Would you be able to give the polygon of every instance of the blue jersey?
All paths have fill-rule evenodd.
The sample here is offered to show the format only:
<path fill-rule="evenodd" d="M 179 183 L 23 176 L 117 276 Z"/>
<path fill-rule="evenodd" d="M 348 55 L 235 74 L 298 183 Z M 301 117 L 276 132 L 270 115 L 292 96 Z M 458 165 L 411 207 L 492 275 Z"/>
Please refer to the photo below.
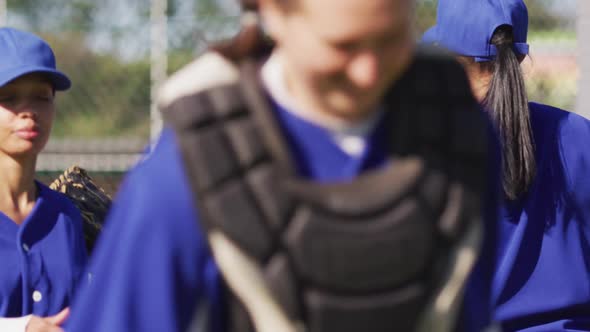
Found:
<path fill-rule="evenodd" d="M 151 156 L 129 174 L 113 206 L 104 234 L 98 242 L 89 268 L 94 275 L 93 282 L 81 291 L 72 308 L 71 319 L 65 327 L 69 332 L 120 331 L 186 331 L 197 309 L 207 313 L 198 316 L 209 325 L 208 332 L 224 331 L 227 318 L 224 287 L 218 270 L 208 249 L 204 234 L 197 221 L 198 214 L 193 205 L 192 194 L 173 132 L 169 129 L 165 129 Z M 299 118 L 275 105 L 275 113 L 301 175 L 319 181 L 334 181 L 351 179 L 365 171 L 383 166 L 387 160 L 391 130 L 383 121 L 368 135 L 366 148 L 360 156 L 352 157 L 340 150 L 327 130 Z M 482 299 L 472 310 L 488 312 L 487 301 Z"/>
<path fill-rule="evenodd" d="M 77 284 L 84 272 L 86 261 L 86 252 L 83 235 L 81 215 L 79 211 L 63 194 L 53 191 L 41 183 L 37 183 L 39 194 L 32 212 L 20 226 L 0 212 L 0 317 L 16 317 L 30 314 L 45 316 L 56 314 L 62 309 L 70 305 Z"/>
<path fill-rule="evenodd" d="M 500 214 L 497 271 L 494 278 L 493 299 L 496 307 L 495 318 L 503 323 L 506 330 L 547 331 L 590 331 L 590 146 L 590 122 L 580 116 L 548 106 L 530 103 L 531 121 L 536 151 L 537 174 L 527 194 L 519 200 L 503 204 Z"/>

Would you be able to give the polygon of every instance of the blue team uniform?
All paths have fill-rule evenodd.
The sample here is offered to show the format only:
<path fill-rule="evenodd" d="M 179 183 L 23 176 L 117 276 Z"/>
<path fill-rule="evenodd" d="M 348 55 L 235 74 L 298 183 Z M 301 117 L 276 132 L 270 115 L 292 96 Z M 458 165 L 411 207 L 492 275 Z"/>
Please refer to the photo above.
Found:
<path fill-rule="evenodd" d="M 493 299 L 496 307 L 495 318 L 502 322 L 506 330 L 547 331 L 590 331 L 590 147 L 590 122 L 580 116 L 545 105 L 530 103 L 531 121 L 536 152 L 537 174 L 527 194 L 517 201 L 504 204 L 500 212 L 498 259 L 493 288 Z"/>
<path fill-rule="evenodd" d="M 209 309 L 207 314 L 199 317 L 208 317 L 209 331 L 224 331 L 226 322 L 225 289 L 219 272 L 208 249 L 203 231 L 198 224 L 191 192 L 173 131 L 165 129 L 151 156 L 130 173 L 115 202 L 104 234 L 98 244 L 89 269 L 94 275 L 93 282 L 82 290 L 72 309 L 72 317 L 66 327 L 66 331 L 185 331 L 198 307 Z M 318 181 L 335 181 L 352 179 L 360 173 L 384 165 L 389 151 L 388 140 L 390 129 L 385 122 L 381 122 L 368 135 L 366 149 L 357 159 L 345 153 L 337 146 L 327 130 L 310 123 L 275 105 L 275 113 L 284 133 L 300 174 Z M 487 312 L 487 300 L 482 300 L 472 309 Z"/>
<path fill-rule="evenodd" d="M 39 196 L 31 213 L 20 226 L 15 223 L 0 211 L 0 317 L 18 317 L 30 314 L 45 316 L 56 314 L 71 303 L 77 284 L 83 275 L 87 258 L 82 229 L 82 221 L 80 213 L 67 197 L 38 182 Z"/>
<path fill-rule="evenodd" d="M 506 331 L 590 331 L 590 147 L 590 122 L 580 116 L 545 105 L 530 102 L 529 106 L 537 170 L 536 176 L 528 191 L 517 200 L 504 202 L 501 206 L 497 232 L 496 267 L 493 276 L 492 298 L 495 309 L 494 316 Z M 512 49 L 517 57 L 529 55 L 527 40 L 529 18 L 524 0 L 438 0 L 436 25 L 426 32 L 422 38 L 424 43 L 433 43 L 446 48 L 456 54 L 472 58 L 477 62 L 495 61 L 498 49 L 490 43 L 495 30 L 502 26 L 510 26 L 513 39 Z M 472 278 L 473 284 L 490 277 L 478 269 Z M 477 301 L 468 291 L 468 302 Z"/>

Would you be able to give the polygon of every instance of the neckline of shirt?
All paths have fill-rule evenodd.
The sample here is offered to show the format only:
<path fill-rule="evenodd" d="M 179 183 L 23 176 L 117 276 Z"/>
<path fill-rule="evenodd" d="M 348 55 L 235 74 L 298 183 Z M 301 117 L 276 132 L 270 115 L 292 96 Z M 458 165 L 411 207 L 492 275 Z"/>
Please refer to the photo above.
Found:
<path fill-rule="evenodd" d="M 261 78 L 264 86 L 271 97 L 282 109 L 299 118 L 316 126 L 326 130 L 330 135 L 334 142 L 343 152 L 352 157 L 361 157 L 366 149 L 368 138 L 377 125 L 379 119 L 383 111 L 373 112 L 369 117 L 352 125 L 334 117 L 302 109 L 288 92 L 285 81 L 283 65 L 280 56 L 277 52 L 273 52 L 263 65 L 261 71 Z"/>

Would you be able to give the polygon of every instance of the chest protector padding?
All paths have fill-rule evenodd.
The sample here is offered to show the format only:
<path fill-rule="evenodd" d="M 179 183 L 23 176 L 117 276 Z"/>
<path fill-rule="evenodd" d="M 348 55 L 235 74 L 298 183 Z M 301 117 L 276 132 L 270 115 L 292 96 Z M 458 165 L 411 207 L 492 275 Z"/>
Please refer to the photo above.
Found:
<path fill-rule="evenodd" d="M 191 184 L 194 189 L 202 228 L 221 231 L 241 249 L 257 261 L 276 300 L 291 319 L 303 322 L 307 331 L 317 332 L 378 331 L 413 331 L 420 314 L 434 292 L 453 245 L 463 237 L 467 226 L 480 220 L 481 201 L 486 181 L 487 132 L 482 113 L 478 111 L 462 69 L 454 62 L 438 56 L 418 55 L 410 69 L 390 90 L 384 100 L 385 118 L 391 125 L 391 159 L 383 168 L 360 175 L 355 181 L 343 183 L 318 183 L 299 177 L 285 141 L 251 64 L 243 65 L 241 79 L 236 83 L 218 87 L 178 99 L 163 111 L 165 118 L 175 129 Z M 235 319 L 231 331 L 247 331 L 251 328 Z"/>

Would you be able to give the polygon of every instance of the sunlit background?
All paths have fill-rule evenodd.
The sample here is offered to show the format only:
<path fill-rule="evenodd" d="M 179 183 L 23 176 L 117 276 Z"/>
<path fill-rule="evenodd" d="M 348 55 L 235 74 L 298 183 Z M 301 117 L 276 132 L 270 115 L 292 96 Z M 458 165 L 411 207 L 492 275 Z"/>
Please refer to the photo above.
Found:
<path fill-rule="evenodd" d="M 48 179 L 71 164 L 77 164 L 87 169 L 110 190 L 114 190 L 122 174 L 137 161 L 139 154 L 159 130 L 160 124 L 150 96 L 165 77 L 193 59 L 206 48 L 208 42 L 233 35 L 237 28 L 239 8 L 234 0 L 0 0 L 0 17 L 7 25 L 35 32 L 50 41 L 56 53 L 59 67 L 69 75 L 74 84 L 72 89 L 58 97 L 58 114 L 52 138 L 38 165 L 41 176 Z M 575 111 L 580 78 L 578 62 L 577 22 L 580 4 L 575 0 L 525 0 L 530 14 L 529 42 L 531 46 L 531 54 L 524 65 L 531 100 L 550 104 L 571 111 Z M 418 0 L 416 11 L 416 36 L 434 24 L 437 0 Z"/>

